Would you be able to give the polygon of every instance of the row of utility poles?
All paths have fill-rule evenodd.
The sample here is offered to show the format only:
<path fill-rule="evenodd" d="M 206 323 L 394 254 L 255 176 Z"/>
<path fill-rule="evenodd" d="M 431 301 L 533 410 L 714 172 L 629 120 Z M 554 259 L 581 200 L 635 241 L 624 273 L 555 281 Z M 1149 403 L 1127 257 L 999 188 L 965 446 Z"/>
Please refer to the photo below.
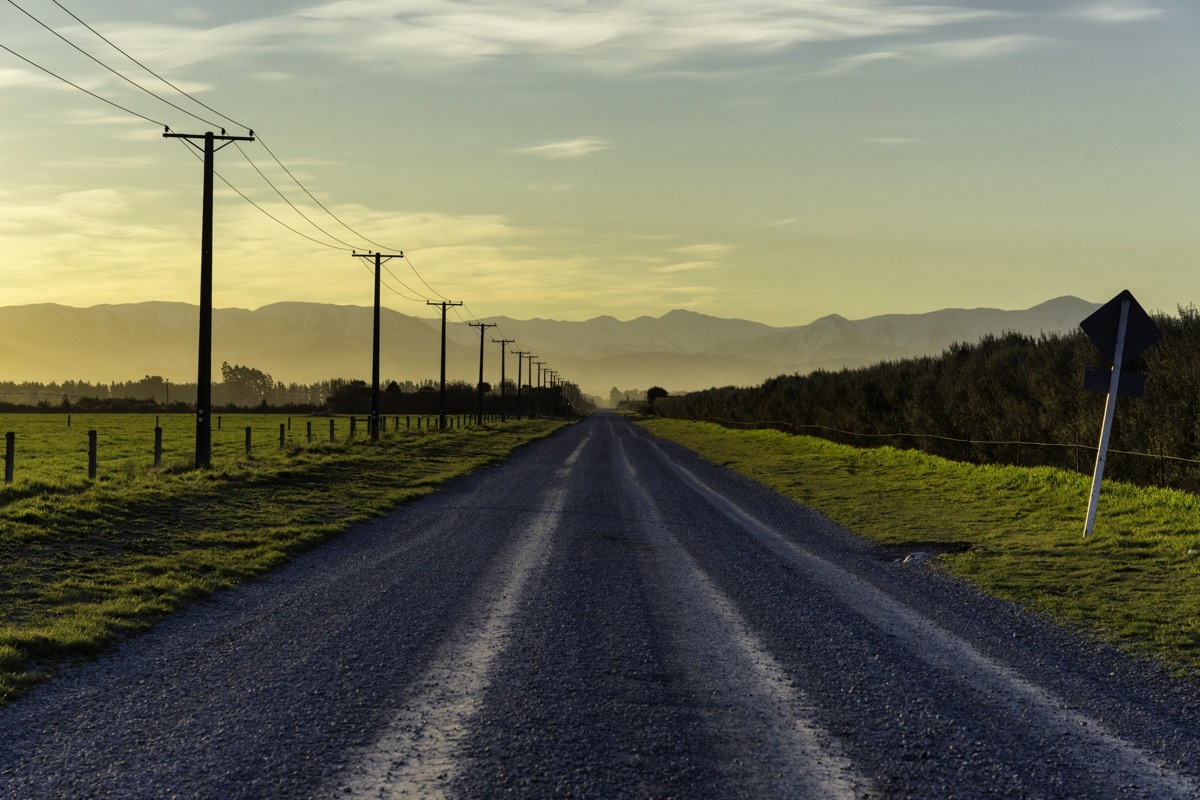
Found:
<path fill-rule="evenodd" d="M 164 129 L 163 138 L 180 138 L 203 153 L 203 170 L 197 399 L 195 462 L 198 467 L 208 467 L 211 462 L 211 432 L 212 290 L 213 184 L 215 153 L 234 141 L 255 141 L 253 130 L 246 136 L 227 135 L 223 128 L 220 133 L 188 134 L 174 133 Z M 377 442 L 380 434 L 380 304 L 381 268 L 391 258 L 403 258 L 403 253 L 353 253 L 351 257 L 372 259 L 374 264 L 374 284 L 371 409 L 369 423 L 370 439 Z M 558 388 L 562 385 L 557 372 L 548 368 L 545 361 L 534 361 L 538 356 L 527 351 L 511 351 L 518 355 L 516 417 L 521 419 L 521 358 L 528 360 L 527 403 L 529 418 L 539 416 L 538 399 L 545 387 Z M 427 305 L 441 307 L 441 333 L 439 430 L 447 427 L 446 404 L 446 313 L 448 308 L 464 305 L 459 301 L 427 301 Z M 477 322 L 469 324 L 480 329 L 480 358 L 478 388 L 479 405 L 476 421 L 482 425 L 484 398 L 483 366 L 486 330 L 497 324 Z M 501 418 L 507 420 L 505 397 L 505 347 L 516 340 L 494 339 L 501 347 Z M 533 390 L 533 367 L 538 366 L 538 393 Z"/>

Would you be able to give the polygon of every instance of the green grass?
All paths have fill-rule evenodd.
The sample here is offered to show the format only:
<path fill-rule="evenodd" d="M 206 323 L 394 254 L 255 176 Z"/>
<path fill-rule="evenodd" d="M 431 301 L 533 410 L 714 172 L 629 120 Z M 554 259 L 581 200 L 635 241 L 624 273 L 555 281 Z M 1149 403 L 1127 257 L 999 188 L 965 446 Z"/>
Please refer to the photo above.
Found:
<path fill-rule="evenodd" d="M 322 420 L 326 441 L 278 449 L 278 417 L 262 423 L 274 431 L 274 447 L 247 456 L 215 455 L 212 468 L 204 470 L 130 465 L 95 482 L 86 481 L 86 448 L 82 479 L 72 473 L 64 478 L 45 467 L 0 493 L 0 702 L 13 698 L 67 659 L 94 655 L 123 635 L 139 632 L 190 602 L 259 575 L 342 532 L 353 523 L 382 514 L 408 500 L 428 494 L 445 481 L 500 460 L 525 442 L 550 434 L 565 423 L 545 420 L 426 433 L 400 431 L 373 445 L 363 439 L 328 443 L 328 420 Z M 247 424 L 239 415 L 241 443 Z M 134 425 L 135 419 L 112 422 Z"/>
<path fill-rule="evenodd" d="M 823 513 L 867 539 L 894 547 L 896 553 L 919 550 L 941 553 L 933 563 L 950 574 L 969 580 L 993 595 L 1017 602 L 1072 628 L 1115 645 L 1138 657 L 1156 660 L 1178 674 L 1200 679 L 1200 497 L 1187 493 L 1107 482 L 1103 488 L 1094 535 L 1085 541 L 1082 534 L 1091 477 L 1057 469 L 970 465 L 895 448 L 857 449 L 819 439 L 767 431 L 736 431 L 705 423 L 655 419 L 641 422 L 652 433 L 673 440 Z"/>

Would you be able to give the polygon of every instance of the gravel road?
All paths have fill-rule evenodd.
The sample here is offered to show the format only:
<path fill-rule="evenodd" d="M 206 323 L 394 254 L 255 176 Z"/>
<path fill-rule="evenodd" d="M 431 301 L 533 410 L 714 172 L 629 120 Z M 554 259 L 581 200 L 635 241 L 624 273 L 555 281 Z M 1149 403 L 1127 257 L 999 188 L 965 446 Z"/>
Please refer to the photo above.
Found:
<path fill-rule="evenodd" d="M 72 668 L 0 712 L 0 798 L 780 797 L 821 798 L 1200 798 L 1200 691 L 1103 646 L 1089 644 L 919 564 L 901 564 L 814 513 L 611 415 L 600 414 L 513 454 L 511 459 L 353 531 L 268 577 L 201 603 L 97 661 Z"/>

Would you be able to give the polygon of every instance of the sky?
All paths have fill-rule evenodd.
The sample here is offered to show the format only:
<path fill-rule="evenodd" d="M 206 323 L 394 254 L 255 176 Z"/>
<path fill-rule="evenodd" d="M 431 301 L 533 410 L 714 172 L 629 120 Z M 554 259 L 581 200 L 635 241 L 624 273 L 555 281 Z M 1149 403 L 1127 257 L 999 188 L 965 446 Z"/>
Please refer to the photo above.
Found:
<path fill-rule="evenodd" d="M 836 313 L 852 319 L 953 307 L 1025 308 L 1064 294 L 1102 302 L 1126 287 L 1151 311 L 1200 302 L 1200 208 L 1200 4 L 1192 0 L 1004 0 L 950 3 L 873 0 L 269 0 L 187 3 L 135 0 L 2 0 L 0 44 L 127 110 L 115 108 L 0 50 L 0 305 L 198 301 L 202 169 L 194 149 L 161 133 L 254 132 L 258 141 L 226 146 L 216 156 L 217 180 L 214 255 L 214 305 L 254 308 L 283 300 L 370 305 L 373 276 L 353 249 L 405 253 L 388 263 L 383 305 L 408 314 L 432 317 L 427 299 L 462 300 L 470 318 L 628 319 L 682 309 L 785 326 Z M 199 103 L 159 81 L 71 17 L 66 10 Z M 29 15 L 147 90 L 140 90 L 70 46 Z"/>

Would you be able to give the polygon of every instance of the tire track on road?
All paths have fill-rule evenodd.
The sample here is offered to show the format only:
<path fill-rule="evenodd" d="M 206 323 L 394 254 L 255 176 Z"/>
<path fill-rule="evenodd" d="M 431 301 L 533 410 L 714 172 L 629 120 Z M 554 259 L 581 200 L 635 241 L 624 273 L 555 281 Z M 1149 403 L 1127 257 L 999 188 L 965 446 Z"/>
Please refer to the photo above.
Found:
<path fill-rule="evenodd" d="M 687 677 L 707 709 L 705 716 L 712 734 L 728 755 L 722 768 L 729 783 L 750 796 L 849 799 L 867 796 L 870 784 L 843 753 L 832 736 L 813 720 L 812 705 L 792 684 L 781 664 L 773 658 L 732 602 L 675 539 L 627 453 L 623 441 L 618 440 L 622 487 L 657 554 L 646 562 L 654 574 L 646 583 L 657 588 L 666 630 Z"/>
<path fill-rule="evenodd" d="M 512 553 L 490 574 L 480 595 L 489 597 L 482 608 L 441 645 L 430 666 L 415 683 L 411 698 L 370 748 L 358 755 L 356 761 L 328 794 L 350 798 L 443 798 L 449 796 L 450 788 L 465 765 L 461 746 L 470 731 L 471 720 L 479 710 L 491 681 L 492 666 L 504 651 L 530 584 L 548 563 L 553 537 L 562 519 L 567 493 L 565 484 L 591 437 L 590 432 L 554 472 L 556 483 L 544 492 L 541 503 Z"/>

